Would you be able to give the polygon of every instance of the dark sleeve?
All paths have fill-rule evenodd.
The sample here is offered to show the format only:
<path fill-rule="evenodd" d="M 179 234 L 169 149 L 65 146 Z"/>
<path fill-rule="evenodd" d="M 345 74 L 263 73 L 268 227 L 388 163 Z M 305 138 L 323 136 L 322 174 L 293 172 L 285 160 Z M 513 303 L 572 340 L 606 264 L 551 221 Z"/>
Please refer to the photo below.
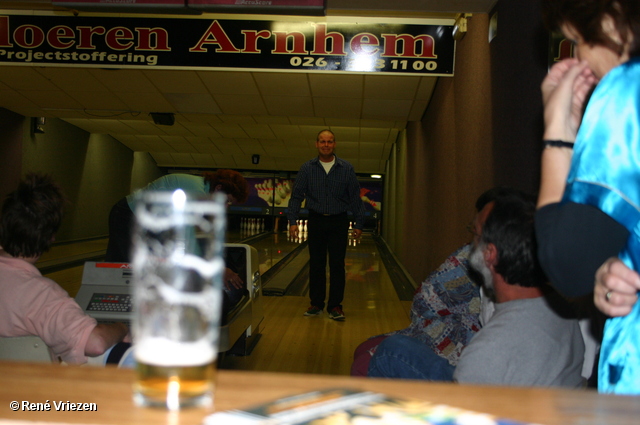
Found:
<path fill-rule="evenodd" d="M 625 227 L 594 206 L 572 203 L 555 203 L 543 207 L 536 212 L 535 223 L 539 261 L 551 284 L 562 294 L 567 297 L 577 297 L 586 295 L 593 291 L 595 273 L 601 264 L 610 257 L 617 256 L 626 243 L 629 233 Z"/>

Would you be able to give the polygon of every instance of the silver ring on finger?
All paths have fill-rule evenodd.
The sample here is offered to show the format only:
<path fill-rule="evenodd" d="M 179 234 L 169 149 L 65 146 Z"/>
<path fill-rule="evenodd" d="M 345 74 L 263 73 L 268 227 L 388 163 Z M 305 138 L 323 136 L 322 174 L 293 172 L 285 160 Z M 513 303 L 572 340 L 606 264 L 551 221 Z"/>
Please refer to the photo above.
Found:
<path fill-rule="evenodd" d="M 613 291 L 608 291 L 605 295 L 605 300 L 608 302 L 610 302 L 611 297 L 613 293 Z"/>

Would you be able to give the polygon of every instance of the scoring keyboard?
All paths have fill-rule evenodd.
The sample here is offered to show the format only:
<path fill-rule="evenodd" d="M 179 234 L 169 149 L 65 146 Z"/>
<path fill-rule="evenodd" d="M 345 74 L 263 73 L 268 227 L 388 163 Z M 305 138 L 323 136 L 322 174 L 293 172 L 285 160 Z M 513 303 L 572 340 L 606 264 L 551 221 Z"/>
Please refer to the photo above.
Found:
<path fill-rule="evenodd" d="M 86 309 L 87 312 L 93 311 L 94 312 L 131 312 L 132 302 L 130 294 L 118 294 L 94 293 Z"/>

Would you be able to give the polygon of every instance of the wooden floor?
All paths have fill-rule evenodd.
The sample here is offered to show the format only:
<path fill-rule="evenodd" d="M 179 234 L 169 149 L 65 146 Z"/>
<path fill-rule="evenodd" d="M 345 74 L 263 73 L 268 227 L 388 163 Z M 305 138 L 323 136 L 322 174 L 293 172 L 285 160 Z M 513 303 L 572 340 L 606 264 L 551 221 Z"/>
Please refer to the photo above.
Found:
<path fill-rule="evenodd" d="M 264 319 L 261 330 L 262 335 L 250 356 L 223 356 L 221 367 L 242 370 L 342 375 L 349 374 L 355 348 L 368 337 L 403 328 L 409 324 L 410 301 L 400 301 L 382 261 L 373 239 L 364 235 L 360 244 L 348 247 L 346 260 L 347 270 L 347 282 L 343 304 L 346 322 L 331 321 L 325 313 L 319 317 L 306 317 L 302 315 L 309 305 L 308 296 L 264 296 Z M 73 296 L 77 293 L 82 277 L 82 267 L 73 267 L 66 270 L 51 273 L 46 276 L 57 282 Z"/>

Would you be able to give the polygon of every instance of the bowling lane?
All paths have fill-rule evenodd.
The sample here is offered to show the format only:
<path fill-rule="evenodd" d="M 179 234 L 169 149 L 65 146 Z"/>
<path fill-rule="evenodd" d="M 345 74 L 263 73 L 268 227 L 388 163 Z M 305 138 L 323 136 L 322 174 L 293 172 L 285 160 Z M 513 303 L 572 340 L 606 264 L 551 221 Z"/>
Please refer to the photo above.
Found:
<path fill-rule="evenodd" d="M 371 234 L 364 234 L 360 240 L 350 240 L 345 261 L 347 280 L 343 305 L 346 316 L 346 322 L 334 322 L 325 313 L 319 317 L 306 317 L 302 315 L 310 303 L 307 294 L 308 274 L 298 276 L 305 281 L 302 292 L 293 294 L 289 291 L 283 296 L 264 296 L 264 320 L 262 326 L 262 337 L 249 356 L 227 356 L 221 359 L 221 367 L 230 369 L 337 375 L 349 375 L 354 349 L 368 337 L 404 328 L 409 324 L 410 301 L 403 300 L 399 297 L 375 239 Z M 271 253 L 292 244 L 286 240 L 286 234 L 281 233 L 259 241 L 262 251 L 272 244 Z M 304 247 L 300 255 L 308 251 Z"/>
<path fill-rule="evenodd" d="M 260 271 L 261 275 L 265 275 L 272 267 L 276 265 L 299 247 L 306 241 L 306 237 L 295 240 L 289 239 L 286 231 L 271 232 L 270 230 L 266 231 L 247 231 L 231 230 L 227 232 L 226 239 L 228 243 L 245 243 L 254 247 L 258 252 L 258 259 L 260 266 Z"/>

